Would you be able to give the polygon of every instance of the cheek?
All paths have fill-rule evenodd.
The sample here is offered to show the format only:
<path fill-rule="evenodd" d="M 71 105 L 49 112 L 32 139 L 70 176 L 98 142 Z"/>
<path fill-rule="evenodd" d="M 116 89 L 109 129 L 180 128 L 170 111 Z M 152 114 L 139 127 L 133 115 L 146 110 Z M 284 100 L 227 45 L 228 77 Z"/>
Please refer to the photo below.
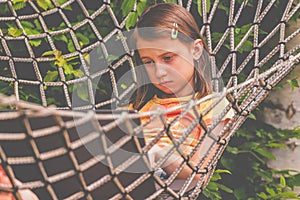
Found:
<path fill-rule="evenodd" d="M 145 67 L 145 70 L 150 80 L 153 81 L 155 78 L 155 69 L 152 67 Z"/>
<path fill-rule="evenodd" d="M 173 69 L 174 73 L 175 73 L 180 76 L 189 76 L 194 74 L 194 70 L 195 70 L 194 66 L 188 62 L 183 61 L 179 63 L 173 66 L 176 66 Z"/>

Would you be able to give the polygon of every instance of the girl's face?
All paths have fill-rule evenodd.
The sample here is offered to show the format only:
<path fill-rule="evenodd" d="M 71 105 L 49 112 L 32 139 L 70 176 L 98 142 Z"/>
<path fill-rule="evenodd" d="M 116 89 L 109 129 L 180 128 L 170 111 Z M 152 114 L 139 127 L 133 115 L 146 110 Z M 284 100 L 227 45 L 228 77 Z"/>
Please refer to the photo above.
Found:
<path fill-rule="evenodd" d="M 179 39 L 173 40 L 170 38 L 165 38 L 154 40 L 145 40 L 139 37 L 137 41 L 137 49 L 143 64 L 144 64 L 149 78 L 153 85 L 166 94 L 165 98 L 166 97 L 181 97 L 193 94 L 194 90 L 194 64 L 193 60 L 195 59 L 194 53 L 194 49 L 195 42 L 190 44 L 189 45 L 180 41 Z"/>

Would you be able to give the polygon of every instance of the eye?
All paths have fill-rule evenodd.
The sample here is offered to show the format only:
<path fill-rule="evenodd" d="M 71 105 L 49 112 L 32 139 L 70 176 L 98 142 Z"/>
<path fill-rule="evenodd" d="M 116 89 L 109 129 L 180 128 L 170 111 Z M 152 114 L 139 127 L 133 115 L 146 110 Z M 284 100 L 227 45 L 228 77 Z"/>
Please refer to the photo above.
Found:
<path fill-rule="evenodd" d="M 149 61 L 144 61 L 143 64 L 146 65 L 151 65 L 155 63 L 151 60 L 147 60 Z"/>
<path fill-rule="evenodd" d="M 163 59 L 163 60 L 167 62 L 172 60 L 173 58 L 173 56 L 169 55 L 168 56 L 164 56 Z"/>

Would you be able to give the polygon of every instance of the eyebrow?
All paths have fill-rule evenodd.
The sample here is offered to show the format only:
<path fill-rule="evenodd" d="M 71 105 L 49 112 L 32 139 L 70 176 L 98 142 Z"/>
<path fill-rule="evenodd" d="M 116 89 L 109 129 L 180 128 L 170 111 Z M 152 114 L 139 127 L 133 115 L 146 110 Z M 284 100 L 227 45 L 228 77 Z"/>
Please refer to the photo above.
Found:
<path fill-rule="evenodd" d="M 167 51 L 169 52 L 166 52 L 158 56 L 158 57 L 162 57 L 166 55 L 171 53 L 172 54 L 178 54 L 175 52 Z M 150 57 L 145 56 L 144 57 L 140 57 L 141 59 L 145 59 Z"/>

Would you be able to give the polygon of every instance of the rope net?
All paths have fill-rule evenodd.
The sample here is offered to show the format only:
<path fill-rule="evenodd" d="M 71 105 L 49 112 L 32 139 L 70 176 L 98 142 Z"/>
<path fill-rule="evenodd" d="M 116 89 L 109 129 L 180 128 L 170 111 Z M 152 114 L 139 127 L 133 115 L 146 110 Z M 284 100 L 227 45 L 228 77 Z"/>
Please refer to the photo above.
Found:
<path fill-rule="evenodd" d="M 190 11 L 197 10 L 202 11 L 198 18 L 202 25 L 201 32 L 207 40 L 209 54 L 212 61 L 212 75 L 216 92 L 196 101 L 162 111 L 160 110 L 141 114 L 122 111 L 112 111 L 108 113 L 98 110 L 119 107 L 136 85 L 136 75 L 133 69 L 127 82 L 120 81 L 122 74 L 134 68 L 133 55 L 128 46 L 126 36 L 123 31 L 138 10 L 140 2 L 136 2 L 132 10 L 124 15 L 117 9 L 121 2 L 116 1 L 90 2 L 83 0 L 17 1 L 0 0 L 0 92 L 14 97 L 1 96 L 0 105 L 3 110 L 0 115 L 0 162 L 12 185 L 0 184 L 0 190 L 12 193 L 16 199 L 21 199 L 20 190 L 31 189 L 42 199 L 167 199 L 196 199 L 208 181 L 216 166 L 217 162 L 230 139 L 245 120 L 249 114 L 267 95 L 274 86 L 281 80 L 300 62 L 300 44 L 295 44 L 287 51 L 287 47 L 300 32 L 300 28 L 291 33 L 287 33 L 286 28 L 288 24 L 299 12 L 300 3 L 296 0 L 281 2 L 273 0 L 263 1 L 228 1 L 228 17 L 224 17 L 220 8 L 225 5 L 217 0 L 208 2 L 203 0 L 199 8 L 192 0 L 176 2 Z M 149 161 L 148 153 L 155 144 L 164 134 L 168 135 L 173 145 L 153 167 Z M 180 138 L 174 138 L 169 130 L 174 123 L 184 117 L 186 112 L 192 112 L 198 118 L 193 120 Z M 142 139 L 143 127 L 155 120 L 159 120 L 164 128 L 149 145 Z M 188 155 L 182 152 L 181 144 L 198 124 L 204 132 Z M 180 163 L 173 172 L 166 177 L 159 175 L 159 168 L 174 154 L 179 154 Z M 229 101 L 211 123 L 206 123 L 202 118 L 225 98 Z M 234 110 L 234 115 L 217 134 L 212 134 L 229 110 Z M 185 110 L 172 122 L 166 122 L 164 115 L 177 110 Z M 213 103 L 200 114 L 195 107 L 210 99 L 215 99 Z M 203 146 L 208 146 L 202 152 L 202 157 L 196 164 L 189 159 Z M 191 172 L 187 178 L 179 180 L 176 177 L 184 167 L 188 167 Z M 122 53 L 114 56 L 109 46 L 111 39 Z M 93 64 L 90 52 L 96 48 L 99 57 Z M 225 90 L 218 89 L 220 77 L 224 80 Z M 149 116 L 147 121 L 140 123 L 139 118 Z M 271 20 L 276 12 L 278 20 Z M 75 103 L 73 99 L 81 99 L 80 103 Z M 200 179 L 194 180 L 195 175 L 200 175 Z M 263 32 L 261 27 L 268 27 Z"/>

